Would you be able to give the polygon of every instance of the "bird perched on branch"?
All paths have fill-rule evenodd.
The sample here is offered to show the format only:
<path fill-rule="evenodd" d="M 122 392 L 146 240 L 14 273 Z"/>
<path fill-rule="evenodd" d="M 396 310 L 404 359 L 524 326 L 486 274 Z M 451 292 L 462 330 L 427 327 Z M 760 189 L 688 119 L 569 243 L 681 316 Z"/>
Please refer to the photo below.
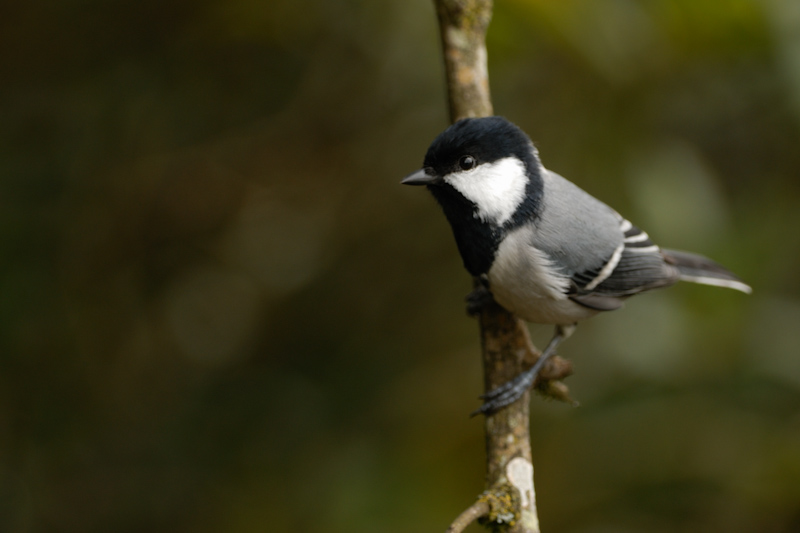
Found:
<path fill-rule="evenodd" d="M 478 411 L 488 415 L 517 400 L 534 382 L 543 364 L 574 330 L 576 323 L 600 312 L 618 309 L 628 297 L 650 289 L 669 286 L 681 280 L 730 288 L 750 294 L 751 288 L 729 271 L 704 256 L 659 248 L 644 232 L 616 212 L 569 181 L 542 166 L 533 143 L 523 131 L 503 117 L 461 119 L 441 133 L 430 145 L 422 168 L 401 180 L 405 185 L 425 185 L 440 204 L 451 227 L 466 269 L 483 282 L 497 302 L 522 319 L 534 323 L 555 325 L 555 333 L 534 367 L 483 396 L 485 403 Z"/>

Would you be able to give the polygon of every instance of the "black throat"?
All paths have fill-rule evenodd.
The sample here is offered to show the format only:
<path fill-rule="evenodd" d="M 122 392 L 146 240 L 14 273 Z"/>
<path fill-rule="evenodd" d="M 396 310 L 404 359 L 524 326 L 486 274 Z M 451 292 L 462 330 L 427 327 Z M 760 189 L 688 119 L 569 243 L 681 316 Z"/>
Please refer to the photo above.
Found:
<path fill-rule="evenodd" d="M 505 231 L 503 227 L 491 224 L 478 218 L 476 205 L 457 192 L 452 186 L 446 184 L 427 187 L 441 206 L 452 228 L 458 249 L 466 269 L 471 275 L 476 276 L 487 273 L 491 266 Z"/>
<path fill-rule="evenodd" d="M 514 125 L 502 117 L 486 117 L 462 119 L 441 133 L 429 147 L 423 166 L 440 177 L 450 175 L 457 176 L 461 170 L 459 161 L 462 156 L 469 155 L 479 164 L 491 163 L 507 157 L 516 157 L 523 163 L 528 179 L 524 199 L 510 218 L 501 225 L 493 222 L 481 219 L 478 215 L 478 207 L 445 181 L 429 184 L 428 188 L 441 206 L 452 228 L 457 245 L 466 268 L 474 277 L 487 273 L 492 265 L 501 242 L 508 232 L 525 224 L 533 222 L 540 216 L 544 186 L 541 166 L 535 149 L 527 135 Z"/>
<path fill-rule="evenodd" d="M 471 275 L 476 276 L 487 273 L 493 264 L 499 245 L 507 233 L 525 224 L 535 222 L 541 213 L 543 190 L 543 178 L 540 172 L 540 166 L 532 161 L 526 161 L 529 180 L 524 200 L 517 208 L 511 218 L 501 226 L 481 219 L 478 215 L 478 207 L 447 183 L 428 186 L 428 188 L 441 206 L 451 226 L 457 246 L 466 269 Z"/>

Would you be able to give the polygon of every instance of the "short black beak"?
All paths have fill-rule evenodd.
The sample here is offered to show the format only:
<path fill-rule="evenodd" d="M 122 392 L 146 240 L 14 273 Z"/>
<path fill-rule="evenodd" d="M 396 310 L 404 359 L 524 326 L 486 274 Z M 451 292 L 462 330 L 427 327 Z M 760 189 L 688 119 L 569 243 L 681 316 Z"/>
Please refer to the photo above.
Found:
<path fill-rule="evenodd" d="M 441 178 L 437 175 L 433 173 L 428 173 L 428 170 L 423 168 L 406 176 L 401 182 L 401 184 L 412 185 L 426 185 L 435 184 L 441 182 Z"/>

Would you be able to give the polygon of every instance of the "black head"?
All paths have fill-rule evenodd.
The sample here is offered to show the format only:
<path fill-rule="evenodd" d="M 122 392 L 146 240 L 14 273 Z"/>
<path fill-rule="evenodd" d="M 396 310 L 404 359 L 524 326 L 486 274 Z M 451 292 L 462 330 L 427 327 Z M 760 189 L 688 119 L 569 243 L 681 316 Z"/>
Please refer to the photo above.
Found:
<path fill-rule="evenodd" d="M 506 231 L 537 216 L 543 188 L 540 163 L 536 151 L 527 135 L 515 125 L 501 117 L 461 119 L 441 133 L 432 143 L 425 156 L 423 169 L 405 178 L 402 183 L 412 185 L 426 185 L 440 204 L 453 228 L 457 243 L 468 270 L 473 274 L 482 273 L 490 266 L 499 241 Z"/>
<path fill-rule="evenodd" d="M 503 117 L 494 116 L 482 118 L 468 118 L 460 120 L 442 132 L 431 144 L 424 159 L 424 168 L 433 170 L 437 175 L 442 176 L 463 170 L 467 170 L 481 164 L 494 162 L 507 157 L 516 157 L 528 166 L 538 166 L 529 137 L 518 127 Z M 471 157 L 471 162 L 464 160 Z"/>

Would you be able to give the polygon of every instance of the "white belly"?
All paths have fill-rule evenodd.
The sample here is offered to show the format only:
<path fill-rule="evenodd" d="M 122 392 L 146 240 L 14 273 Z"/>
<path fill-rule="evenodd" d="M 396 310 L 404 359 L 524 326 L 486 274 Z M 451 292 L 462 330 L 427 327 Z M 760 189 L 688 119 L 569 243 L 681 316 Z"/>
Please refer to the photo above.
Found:
<path fill-rule="evenodd" d="M 580 305 L 567 298 L 561 299 L 534 296 L 521 291 L 510 290 L 500 284 L 492 284 L 490 275 L 490 289 L 496 301 L 501 305 L 519 317 L 529 322 L 539 324 L 569 325 L 591 317 L 600 312 Z"/>
<path fill-rule="evenodd" d="M 598 311 L 584 307 L 567 298 L 565 293 L 571 281 L 552 268 L 550 260 L 545 254 L 534 247 L 530 228 L 523 227 L 508 235 L 500 245 L 494 262 L 488 273 L 490 289 L 496 301 L 504 307 L 521 318 L 532 323 L 568 325 L 595 315 Z"/>

